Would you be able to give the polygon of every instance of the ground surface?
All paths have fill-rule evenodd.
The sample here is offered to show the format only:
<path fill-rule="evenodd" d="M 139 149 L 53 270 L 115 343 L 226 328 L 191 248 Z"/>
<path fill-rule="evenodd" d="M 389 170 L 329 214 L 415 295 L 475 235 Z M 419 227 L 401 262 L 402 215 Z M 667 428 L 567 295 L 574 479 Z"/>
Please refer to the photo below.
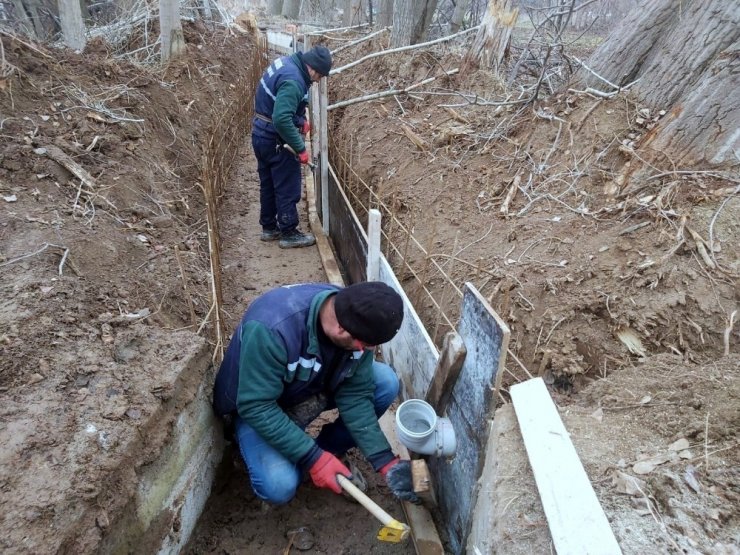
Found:
<path fill-rule="evenodd" d="M 362 104 L 332 112 L 332 137 L 341 152 L 355 152 L 354 167 L 458 283 L 472 280 L 512 327 L 512 351 L 530 371 L 546 378 L 625 553 L 644 553 L 650 544 L 668 552 L 731 553 L 740 545 L 738 514 L 738 351 L 740 326 L 728 324 L 738 301 L 740 205 L 737 194 L 725 203 L 731 183 L 706 175 L 669 174 L 650 180 L 639 177 L 639 106 L 622 97 L 607 102 L 576 95 L 559 96 L 533 110 L 435 106 L 460 101 L 459 96 L 429 96 Z M 134 361 L 157 366 L 194 347 L 193 332 L 208 337 L 208 261 L 204 206 L 197 182 L 201 142 L 220 105 L 240 93 L 234 86 L 251 51 L 245 38 L 188 26 L 189 58 L 163 72 L 142 70 L 112 59 L 105 44 L 95 42 L 80 56 L 2 37 L 6 63 L 0 85 L 0 399 L 2 546 L 7 553 L 56 551 L 55 528 L 71 527 L 78 510 L 101 508 L 95 528 L 78 532 L 91 546 L 106 530 L 105 510 L 125 484 L 108 477 L 125 450 L 114 439 L 162 404 L 165 374 L 139 376 Z M 306 484 L 293 505 L 264 513 L 250 492 L 244 472 L 226 459 L 224 476 L 192 543 L 191 553 L 285 552 L 288 529 L 307 525 L 315 537 L 314 553 L 410 552 L 410 546 L 386 546 L 373 539 L 378 525 L 360 507 Z M 256 182 L 250 150 L 245 146 L 222 212 L 225 311 L 230 329 L 252 297 L 275 284 L 323 278 L 316 251 L 285 252 L 256 240 Z M 396 85 L 416 83 L 438 67 L 459 67 L 453 54 L 419 54 L 376 60 L 331 80 L 332 100 L 351 98 Z M 501 512 L 512 520 L 506 529 L 491 527 L 497 550 L 503 553 L 549 541 L 530 481 Z M 434 92 L 471 91 L 490 96 L 500 86 L 483 72 L 472 72 L 442 83 Z M 453 320 L 459 301 L 433 266 L 424 279 Z M 57 146 L 90 174 L 96 183 L 85 186 L 51 157 Z M 411 278 L 404 283 L 430 328 L 436 327 L 436 315 Z M 689 228 L 711 243 L 718 269 L 707 268 Z M 393 501 L 367 470 L 373 497 L 395 513 Z M 425 256 L 411 248 L 407 259 L 421 274 Z M 500 210 L 516 176 L 520 185 L 505 214 Z M 509 357 L 507 384 L 525 376 Z M 402 246 L 406 240 L 386 220 L 385 230 Z M 339 60 L 357 58 L 364 47 L 345 51 Z M 623 139 L 636 141 L 637 151 L 618 148 Z M 636 491 L 623 473 L 644 480 Z M 403 124 L 426 146 L 415 147 Z M 369 197 L 356 180 L 358 199 Z M 152 433 L 150 449 L 164 439 Z M 527 468 L 522 453 L 514 469 Z M 643 456 L 654 460 L 634 468 Z"/>

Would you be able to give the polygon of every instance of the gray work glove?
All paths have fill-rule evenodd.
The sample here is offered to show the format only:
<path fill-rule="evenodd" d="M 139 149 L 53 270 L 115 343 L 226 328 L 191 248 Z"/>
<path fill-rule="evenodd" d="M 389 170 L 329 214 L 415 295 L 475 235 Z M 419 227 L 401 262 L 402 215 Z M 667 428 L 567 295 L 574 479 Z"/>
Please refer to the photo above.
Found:
<path fill-rule="evenodd" d="M 397 457 L 381 468 L 379 471 L 385 478 L 388 486 L 393 494 L 399 499 L 416 504 L 421 504 L 421 500 L 413 490 L 413 481 L 411 467 L 411 462 L 408 460 L 402 460 Z"/>

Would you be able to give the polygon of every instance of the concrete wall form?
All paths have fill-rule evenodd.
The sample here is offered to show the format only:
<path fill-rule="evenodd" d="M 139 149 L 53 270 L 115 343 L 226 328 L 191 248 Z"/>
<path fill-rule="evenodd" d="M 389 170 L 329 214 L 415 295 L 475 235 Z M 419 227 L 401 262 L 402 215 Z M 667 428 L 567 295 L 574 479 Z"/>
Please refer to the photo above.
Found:
<path fill-rule="evenodd" d="M 510 330 L 471 283 L 465 283 L 460 321 L 457 331 L 465 343 L 468 353 L 453 391 L 447 412 L 457 436 L 458 452 L 453 460 L 436 460 L 430 456 L 429 465 L 434 477 L 445 534 L 453 551 L 463 554 L 468 534 L 475 520 L 485 518 L 474 514 L 479 490 L 479 479 L 484 470 L 490 425 L 496 401 L 494 395 L 504 366 Z M 383 356 L 398 372 L 403 384 L 403 398 L 424 398 L 433 377 L 439 353 L 385 257 L 380 253 L 379 279 L 395 288 L 404 298 L 406 315 L 399 333 L 381 348 Z M 330 179 L 328 196 L 331 209 L 331 227 L 329 235 L 349 282 L 362 281 L 366 275 L 368 245 L 367 234 L 360 223 L 339 183 Z"/>

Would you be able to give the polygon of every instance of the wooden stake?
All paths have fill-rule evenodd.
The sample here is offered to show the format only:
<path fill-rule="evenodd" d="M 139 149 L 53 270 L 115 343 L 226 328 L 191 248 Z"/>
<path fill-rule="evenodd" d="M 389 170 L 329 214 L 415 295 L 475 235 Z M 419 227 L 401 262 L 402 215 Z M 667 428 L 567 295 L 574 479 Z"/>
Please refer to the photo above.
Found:
<path fill-rule="evenodd" d="M 375 209 L 370 209 L 368 216 L 368 247 L 367 262 L 366 277 L 368 281 L 377 281 L 380 276 L 380 259 L 381 253 L 380 249 L 381 243 L 381 215 L 379 210 Z"/>
<path fill-rule="evenodd" d="M 451 396 L 452 390 L 462 368 L 467 352 L 466 347 L 460 335 L 455 331 L 450 331 L 445 335 L 437 363 L 425 400 L 434 408 L 436 413 L 440 415 L 444 413 Z"/>
<path fill-rule="evenodd" d="M 413 459 L 411 463 L 412 478 L 413 490 L 426 506 L 436 507 L 438 505 L 429 470 L 426 461 L 422 459 Z"/>

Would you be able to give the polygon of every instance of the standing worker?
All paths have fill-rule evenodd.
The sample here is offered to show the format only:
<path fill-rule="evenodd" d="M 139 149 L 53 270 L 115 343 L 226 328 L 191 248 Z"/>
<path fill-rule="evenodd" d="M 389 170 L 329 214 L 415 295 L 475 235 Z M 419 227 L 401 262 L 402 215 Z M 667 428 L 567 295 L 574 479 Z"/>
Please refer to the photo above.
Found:
<path fill-rule="evenodd" d="M 374 360 L 374 347 L 388 341 L 397 333 L 403 318 L 403 301 L 395 290 L 381 282 L 362 282 L 342 289 L 328 284 L 302 284 L 282 286 L 267 292 L 252 302 L 234 333 L 216 378 L 214 389 L 214 407 L 218 415 L 231 425 L 257 497 L 270 504 L 285 504 L 293 498 L 306 470 L 316 486 L 342 493 L 336 475 L 341 474 L 351 479 L 351 472 L 339 459 L 351 448 L 357 446 L 375 470 L 384 476 L 392 492 L 399 498 L 418 503 L 419 499 L 413 491 L 410 463 L 394 455 L 377 421 L 398 395 L 399 381 L 392 367 Z M 337 407 L 339 415 L 334 422 L 324 425 L 315 439 L 305 432 L 306 427 L 324 411 Z"/>
<path fill-rule="evenodd" d="M 255 94 L 255 113 L 252 131 L 252 144 L 257 159 L 260 184 L 260 223 L 262 227 L 261 241 L 279 240 L 280 248 L 294 248 L 315 245 L 315 237 L 309 233 L 302 233 L 298 228 L 299 219 L 296 205 L 301 197 L 301 175 L 300 164 L 309 164 L 309 158 L 304 137 L 310 130 L 310 125 L 306 118 L 306 109 L 310 85 L 329 75 L 332 63 L 330 51 L 325 46 L 317 46 L 304 53 L 299 52 L 276 59 L 263 74 Z M 293 152 L 282 146 L 287 144 Z"/>

